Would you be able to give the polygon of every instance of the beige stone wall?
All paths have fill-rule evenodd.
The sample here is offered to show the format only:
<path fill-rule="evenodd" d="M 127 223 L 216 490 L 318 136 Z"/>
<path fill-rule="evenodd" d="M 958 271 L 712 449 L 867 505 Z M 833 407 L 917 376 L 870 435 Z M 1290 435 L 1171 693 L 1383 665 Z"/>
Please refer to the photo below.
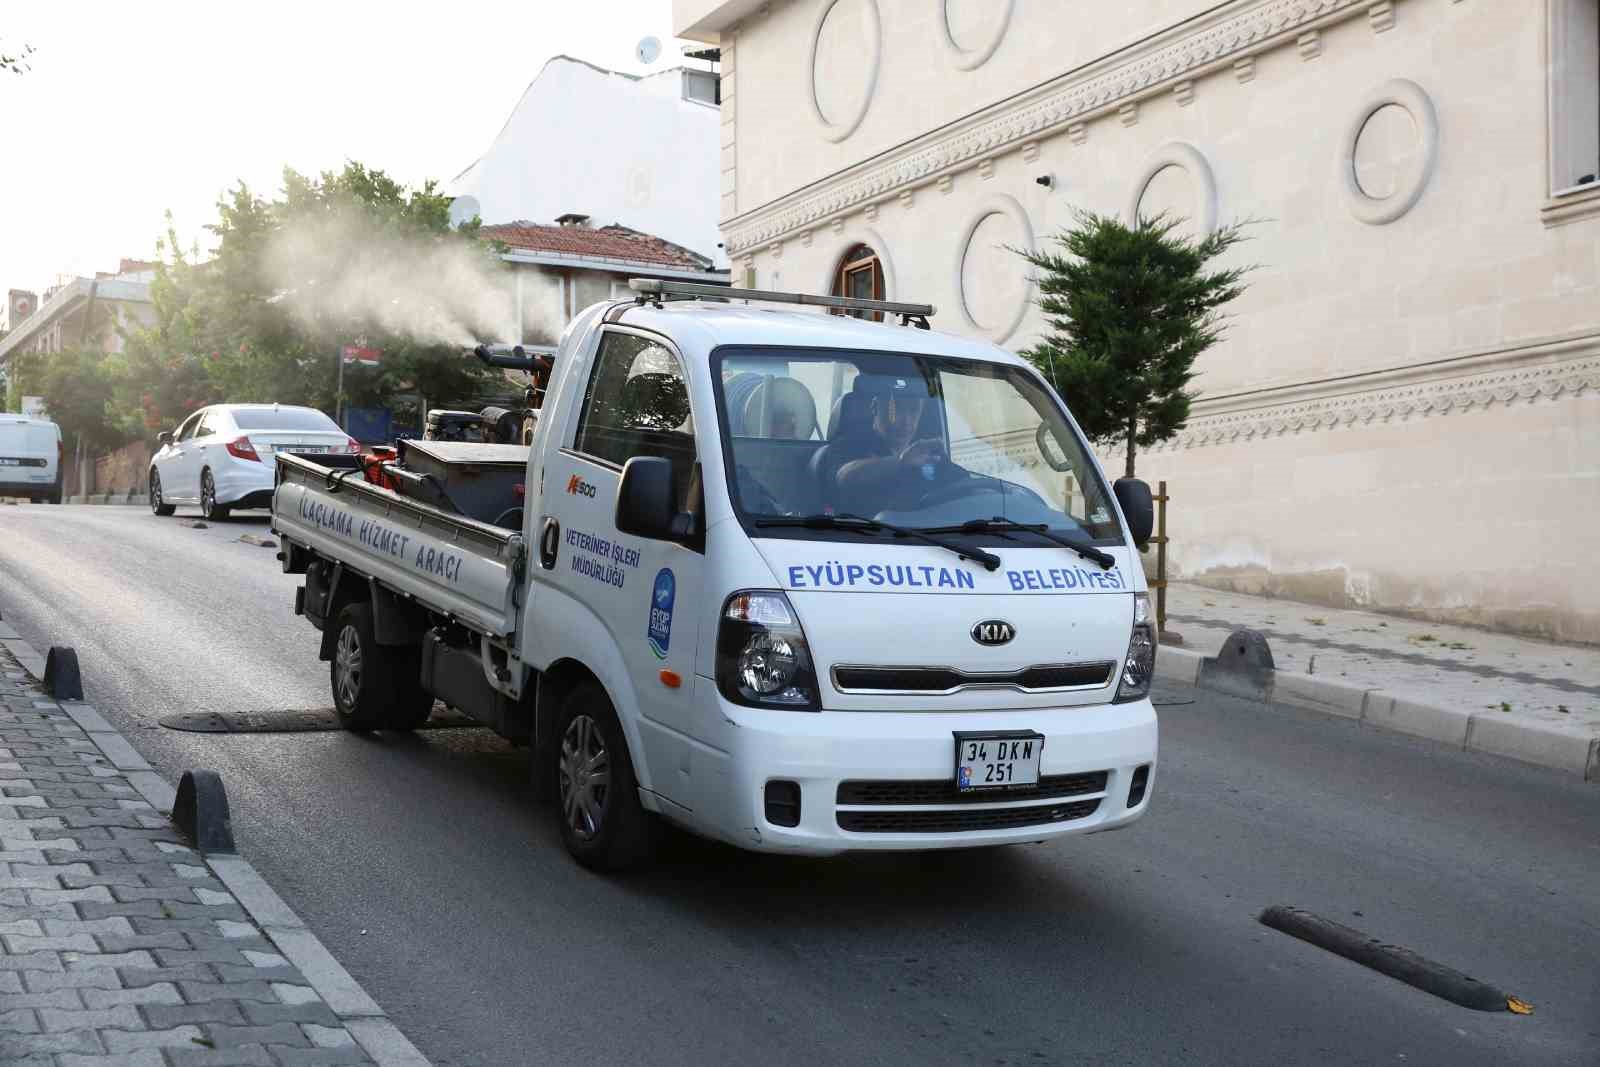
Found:
<path fill-rule="evenodd" d="M 727 41 L 738 61 L 725 78 L 737 99 L 725 154 L 724 230 L 736 277 L 778 287 L 825 291 L 844 249 L 867 242 L 885 259 L 889 297 L 936 303 L 936 327 L 1026 348 L 1044 329 L 1023 270 L 1003 248 L 1035 245 L 1070 222 L 1075 207 L 1120 214 L 1166 208 L 1200 220 L 1258 219 L 1238 259 L 1259 264 L 1225 341 L 1201 360 L 1191 429 L 1139 464 L 1142 476 L 1174 482 L 1174 557 L 1185 572 L 1327 599 L 1600 642 L 1600 616 L 1582 600 L 1600 505 L 1600 441 L 1594 429 L 1600 374 L 1600 191 L 1551 201 L 1548 13 L 1585 0 L 1257 0 L 1099 4 L 1071 19 L 1052 1 L 839 0 L 830 16 L 877 10 L 876 78 L 856 126 L 842 130 L 861 63 L 837 33 L 812 71 L 811 46 L 826 0 L 791 0 L 748 18 Z M 945 12 L 964 41 L 986 46 L 984 26 L 1004 25 L 988 58 L 969 68 L 941 37 Z M 806 95 L 823 84 L 821 116 Z"/>
<path fill-rule="evenodd" d="M 1307 416 L 1299 426 L 1281 424 L 1271 412 L 1249 413 L 1205 446 L 1154 451 L 1139 466 L 1143 478 L 1170 482 L 1169 534 L 1180 575 L 1247 592 L 1261 591 L 1338 606 L 1369 607 L 1447 621 L 1485 625 L 1560 640 L 1600 643 L 1600 613 L 1592 576 L 1600 529 L 1600 343 L 1588 340 L 1586 358 L 1523 362 L 1500 370 L 1344 395 L 1327 403 L 1339 407 Z"/>
<path fill-rule="evenodd" d="M 1105 53 L 1215 6 L 1208 0 L 1122 0 L 1094 3 L 1092 16 L 1065 10 L 1059 0 L 836 0 L 831 3 L 777 2 L 740 27 L 737 63 L 751 75 L 740 81 L 738 136 L 741 156 L 763 160 L 760 166 L 741 168 L 738 185 L 740 211 L 759 205 L 903 143 L 909 133 L 935 129 L 1033 87 L 1045 77 L 1088 64 Z M 980 65 L 963 69 L 998 37 L 995 53 Z M 815 120 L 814 103 L 829 122 Z"/>

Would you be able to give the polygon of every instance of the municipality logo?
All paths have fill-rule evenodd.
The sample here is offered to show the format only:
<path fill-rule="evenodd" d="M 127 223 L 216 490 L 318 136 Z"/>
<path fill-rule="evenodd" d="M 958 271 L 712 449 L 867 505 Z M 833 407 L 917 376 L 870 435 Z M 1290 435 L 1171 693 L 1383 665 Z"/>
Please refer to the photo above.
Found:
<path fill-rule="evenodd" d="M 670 568 L 663 568 L 658 572 L 653 587 L 647 631 L 648 642 L 653 653 L 660 659 L 665 659 L 669 651 L 672 619 L 675 597 L 675 578 Z"/>

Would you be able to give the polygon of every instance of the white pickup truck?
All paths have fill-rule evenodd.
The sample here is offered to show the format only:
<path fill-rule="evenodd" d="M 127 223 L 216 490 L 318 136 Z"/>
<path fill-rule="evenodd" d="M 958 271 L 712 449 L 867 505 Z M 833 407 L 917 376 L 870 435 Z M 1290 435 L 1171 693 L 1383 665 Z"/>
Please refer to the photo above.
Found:
<path fill-rule="evenodd" d="M 992 345 L 927 330 L 928 306 L 642 281 L 635 301 L 599 303 L 579 315 L 561 338 L 527 463 L 521 508 L 475 517 L 457 512 L 436 477 L 400 492 L 364 480 L 355 457 L 278 455 L 273 518 L 285 571 L 306 574 L 295 607 L 320 629 L 338 714 L 350 730 L 412 730 L 440 700 L 531 749 L 534 780 L 554 798 L 564 842 L 580 863 L 615 870 L 645 859 L 660 818 L 746 849 L 804 854 L 987 846 L 1123 828 L 1148 809 L 1157 757 L 1157 720 L 1148 696 L 1157 640 L 1136 545 L 1150 537 L 1150 489 L 1128 478 L 1111 487 L 1062 403 L 1027 362 Z"/>

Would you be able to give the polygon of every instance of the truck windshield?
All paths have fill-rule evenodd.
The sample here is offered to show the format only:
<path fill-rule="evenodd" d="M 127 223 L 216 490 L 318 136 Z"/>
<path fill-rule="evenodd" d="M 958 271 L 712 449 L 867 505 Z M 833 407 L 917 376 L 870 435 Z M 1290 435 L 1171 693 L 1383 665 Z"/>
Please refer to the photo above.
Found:
<path fill-rule="evenodd" d="M 1032 375 L 1017 367 L 980 361 L 903 354 L 805 349 L 722 350 L 714 367 L 733 501 L 741 516 L 771 536 L 842 538 L 853 535 L 834 524 L 762 524 L 762 519 L 822 515 L 857 516 L 921 530 L 957 531 L 968 522 L 990 534 L 1014 524 L 1042 527 L 1085 544 L 1121 544 L 1121 533 L 1102 478 L 1054 400 Z M 1049 543 L 1013 529 L 1000 535 L 1030 544 Z"/>

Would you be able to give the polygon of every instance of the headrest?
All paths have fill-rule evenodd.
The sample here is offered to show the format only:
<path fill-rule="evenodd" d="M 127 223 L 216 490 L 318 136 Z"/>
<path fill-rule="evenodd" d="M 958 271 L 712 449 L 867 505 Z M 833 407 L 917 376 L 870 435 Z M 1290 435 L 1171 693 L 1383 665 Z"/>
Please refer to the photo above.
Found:
<path fill-rule="evenodd" d="M 811 393 L 803 384 L 791 377 L 773 377 L 765 379 L 753 389 L 743 408 L 742 433 L 752 436 L 798 440 L 809 439 L 817 426 L 816 405 Z"/>
<path fill-rule="evenodd" d="M 636 375 L 627 381 L 622 392 L 619 415 L 625 424 L 660 430 L 675 430 L 685 422 L 691 411 L 684 380 L 675 374 L 650 372 Z"/>
<path fill-rule="evenodd" d="M 830 417 L 828 438 L 833 440 L 871 431 L 873 417 L 868 397 L 858 392 L 851 392 L 843 395 L 836 402 Z"/>

